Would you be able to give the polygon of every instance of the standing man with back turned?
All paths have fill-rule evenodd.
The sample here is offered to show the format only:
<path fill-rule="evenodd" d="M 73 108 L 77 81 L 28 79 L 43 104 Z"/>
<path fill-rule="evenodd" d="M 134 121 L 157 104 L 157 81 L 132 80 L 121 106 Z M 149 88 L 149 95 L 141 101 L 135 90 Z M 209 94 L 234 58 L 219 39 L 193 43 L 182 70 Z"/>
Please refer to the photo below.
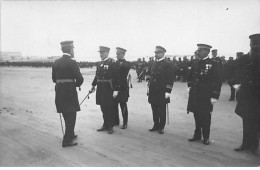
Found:
<path fill-rule="evenodd" d="M 74 130 L 76 119 L 76 111 L 80 111 L 80 107 L 78 99 L 78 95 L 75 87 L 80 87 L 83 82 L 83 78 L 78 65 L 75 60 L 71 60 L 74 58 L 74 50 L 73 41 L 62 41 L 61 44 L 61 49 L 63 53 L 63 56 L 54 62 L 52 68 L 52 79 L 55 84 L 56 82 L 55 89 L 56 94 L 55 97 L 55 102 L 58 113 L 62 113 L 65 123 L 65 134 L 63 138 L 62 147 L 72 146 L 77 145 L 77 143 L 73 143 L 73 139 L 77 138 L 77 135 L 75 135 Z"/>
<path fill-rule="evenodd" d="M 121 128 L 121 129 L 125 129 L 127 128 L 128 118 L 128 112 L 127 103 L 129 95 L 129 88 L 128 75 L 130 68 L 130 64 L 129 62 L 125 60 L 124 55 L 125 57 L 126 50 L 122 48 L 118 47 L 115 49 L 117 50 L 116 52 L 117 58 L 116 65 L 119 72 L 119 80 L 120 88 L 118 96 L 114 99 L 116 99 L 115 110 L 115 125 L 119 125 L 120 120 L 119 117 L 118 103 L 120 104 L 123 120 L 123 124 Z"/>
<path fill-rule="evenodd" d="M 239 66 L 239 73 L 237 83 L 239 84 L 233 85 L 235 89 L 239 90 L 239 96 L 237 104 L 235 111 L 242 119 L 243 123 L 243 136 L 242 145 L 235 149 L 235 151 L 241 151 L 248 150 L 252 151 L 255 156 L 260 156 L 259 148 L 260 126 L 260 34 L 254 34 L 249 36 L 250 42 L 250 50 L 249 54 L 244 55 L 240 57 L 237 61 Z"/>
<path fill-rule="evenodd" d="M 147 78 L 148 85 L 149 89 L 148 98 L 148 102 L 151 104 L 153 116 L 153 120 L 154 124 L 152 128 L 148 130 L 151 131 L 157 131 L 161 134 L 163 134 L 166 121 L 166 106 L 170 101 L 170 96 L 172 89 L 174 81 L 174 76 L 172 65 L 171 63 L 165 60 L 164 55 L 166 52 L 165 48 L 164 48 L 160 46 L 156 46 L 155 54 L 156 60 L 148 69 Z"/>
<path fill-rule="evenodd" d="M 221 86 L 221 74 L 218 63 L 208 57 L 210 50 L 211 46 L 204 44 L 197 44 L 198 48 L 197 52 L 198 56 L 198 61 L 194 62 L 187 78 L 188 81 L 189 95 L 187 110 L 189 114 L 190 111 L 194 113 L 195 124 L 196 128 L 194 133 L 193 138 L 189 139 L 190 142 L 198 140 L 201 140 L 201 130 L 203 135 L 204 141 L 203 139 L 203 144 L 208 145 L 210 144 L 209 138 L 210 134 L 211 114 L 213 110 L 213 106 L 219 98 Z"/>
<path fill-rule="evenodd" d="M 99 105 L 103 114 L 103 119 L 104 121 L 102 127 L 96 131 L 103 131 L 107 130 L 110 135 L 114 132 L 113 129 L 115 117 L 114 108 L 116 101 L 115 103 L 115 98 L 118 94 L 120 88 L 119 81 L 119 73 L 114 60 L 108 57 L 110 49 L 110 48 L 102 46 L 100 46 L 99 49 L 101 60 L 97 67 L 96 74 L 96 75 L 92 83 L 92 87 L 91 92 L 95 92 L 95 86 L 97 86 L 96 97 L 96 104 Z"/>

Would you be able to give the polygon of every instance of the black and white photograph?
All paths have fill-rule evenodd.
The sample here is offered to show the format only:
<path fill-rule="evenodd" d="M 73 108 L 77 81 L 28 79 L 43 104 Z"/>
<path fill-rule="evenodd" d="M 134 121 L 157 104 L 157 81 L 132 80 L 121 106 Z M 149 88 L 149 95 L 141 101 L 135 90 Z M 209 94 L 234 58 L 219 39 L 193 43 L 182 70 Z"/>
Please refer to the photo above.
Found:
<path fill-rule="evenodd" d="M 158 167 L 260 167 L 260 0 L 85 0 L 37 0 L 0 0 L 0 167 Z"/>

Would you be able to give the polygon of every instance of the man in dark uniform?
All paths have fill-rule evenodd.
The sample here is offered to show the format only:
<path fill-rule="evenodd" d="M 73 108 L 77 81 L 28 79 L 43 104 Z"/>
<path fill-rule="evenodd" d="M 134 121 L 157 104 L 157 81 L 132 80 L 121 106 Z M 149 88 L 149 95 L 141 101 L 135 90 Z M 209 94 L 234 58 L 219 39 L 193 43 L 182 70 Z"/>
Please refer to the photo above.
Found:
<path fill-rule="evenodd" d="M 121 129 L 125 129 L 127 128 L 128 118 L 128 112 L 127 103 L 129 95 L 129 88 L 128 75 L 130 68 L 130 64 L 129 62 L 125 60 L 124 55 L 125 57 L 126 50 L 122 48 L 118 47 L 115 49 L 117 50 L 116 52 L 117 58 L 116 65 L 120 75 L 119 76 L 119 83 L 120 87 L 118 96 L 115 98 L 116 102 L 115 107 L 115 125 L 119 125 L 120 121 L 119 116 L 118 104 L 120 104 L 123 120 L 123 124 L 121 128 Z"/>
<path fill-rule="evenodd" d="M 189 112 L 194 112 L 195 124 L 196 127 L 193 138 L 188 140 L 191 141 L 201 140 L 201 129 L 204 138 L 203 143 L 208 146 L 210 142 L 209 140 L 210 130 L 211 119 L 211 115 L 213 108 L 214 103 L 218 100 L 220 93 L 221 76 L 218 68 L 218 64 L 214 61 L 208 57 L 210 50 L 211 46 L 204 44 L 197 44 L 198 48 L 197 52 L 199 59 L 198 61 L 194 62 L 187 78 L 188 81 L 189 95 L 187 110 Z"/>
<path fill-rule="evenodd" d="M 182 67 L 182 74 L 181 72 L 182 78 L 182 82 L 186 82 L 187 81 L 187 77 L 188 67 L 189 62 L 186 55 L 185 57 L 184 55 L 183 59 L 181 69 Z"/>
<path fill-rule="evenodd" d="M 182 61 L 180 57 L 178 59 L 176 69 L 177 67 L 177 74 L 176 72 L 177 76 L 177 81 L 181 81 L 182 77 L 183 79 L 182 74 Z"/>
<path fill-rule="evenodd" d="M 242 117 L 243 123 L 243 136 L 242 145 L 234 150 L 236 151 L 251 150 L 255 155 L 259 156 L 260 154 L 258 148 L 259 144 L 260 122 L 260 34 L 254 34 L 249 36 L 250 40 L 250 46 L 251 48 L 249 54 L 247 54 L 238 59 L 239 69 L 240 67 L 239 81 L 240 84 L 233 85 L 235 89 L 239 90 L 239 96 L 237 105 L 235 111 L 238 115 Z"/>
<path fill-rule="evenodd" d="M 63 138 L 62 146 L 64 147 L 77 145 L 77 143 L 73 143 L 73 139 L 77 137 L 74 132 L 75 123 L 76 119 L 76 112 L 80 110 L 78 99 L 78 95 L 75 87 L 80 87 L 83 82 L 83 78 L 80 72 L 80 70 L 75 60 L 71 60 L 74 56 L 73 45 L 73 41 L 62 41 L 61 44 L 63 55 L 62 57 L 58 59 L 53 63 L 52 70 L 52 79 L 55 84 L 56 82 L 55 89 L 56 93 L 55 98 L 55 102 L 58 113 L 62 113 L 65 123 L 66 128 L 65 130 L 65 134 Z"/>
<path fill-rule="evenodd" d="M 236 59 L 234 65 L 235 63 L 235 81 L 233 81 L 231 85 L 232 85 L 232 88 L 234 84 L 241 84 L 240 76 L 241 77 L 243 77 L 239 75 L 243 75 L 243 69 L 240 68 L 243 68 L 243 62 L 240 61 L 244 61 L 240 58 L 243 57 L 244 53 L 242 52 L 237 52 L 236 55 Z M 234 88 L 235 92 L 236 100 L 238 100 L 239 96 L 239 90 L 235 90 Z M 242 63 L 242 67 L 241 65 Z"/>
<path fill-rule="evenodd" d="M 155 56 L 156 58 L 156 62 L 151 65 L 148 70 L 147 79 L 149 90 L 148 97 L 148 101 L 151 105 L 153 116 L 154 125 L 153 126 L 149 131 L 157 131 L 157 129 L 160 134 L 163 134 L 166 121 L 166 106 L 170 101 L 170 93 L 171 93 L 174 81 L 173 71 L 172 64 L 164 59 L 164 55 L 166 51 L 165 48 L 164 48 L 160 46 L 156 46 Z"/>
<path fill-rule="evenodd" d="M 136 69 L 137 74 L 138 82 L 142 82 L 143 78 L 143 75 L 145 75 L 145 66 L 143 61 L 141 61 L 141 58 L 138 58 Z"/>
<path fill-rule="evenodd" d="M 221 76 L 222 81 L 221 81 L 219 86 L 221 89 L 222 83 L 224 80 L 224 67 L 222 61 L 222 59 L 221 58 L 216 55 L 218 55 L 217 50 L 218 49 L 214 49 L 210 52 L 212 52 L 212 60 L 218 64 L 218 68 Z"/>
<path fill-rule="evenodd" d="M 114 120 L 115 115 L 114 110 L 115 103 L 115 98 L 118 94 L 120 88 L 119 83 L 119 72 L 116 66 L 116 64 L 114 60 L 108 57 L 110 49 L 110 48 L 102 46 L 100 46 L 100 51 L 99 49 L 101 59 L 102 59 L 100 63 L 98 64 L 97 68 L 96 75 L 92 83 L 92 87 L 91 92 L 95 92 L 95 87 L 97 84 L 96 99 L 96 105 L 100 105 L 102 113 L 103 113 L 103 118 L 104 122 L 102 127 L 96 131 L 101 131 L 108 130 L 108 133 L 111 134 L 113 133 Z"/>
<path fill-rule="evenodd" d="M 231 93 L 229 101 L 234 101 L 236 97 L 236 95 L 235 90 L 233 86 L 233 82 L 235 81 L 236 73 L 236 65 L 234 59 L 233 61 L 233 57 L 229 57 L 229 59 L 225 65 L 225 72 L 226 78 L 231 90 Z"/>

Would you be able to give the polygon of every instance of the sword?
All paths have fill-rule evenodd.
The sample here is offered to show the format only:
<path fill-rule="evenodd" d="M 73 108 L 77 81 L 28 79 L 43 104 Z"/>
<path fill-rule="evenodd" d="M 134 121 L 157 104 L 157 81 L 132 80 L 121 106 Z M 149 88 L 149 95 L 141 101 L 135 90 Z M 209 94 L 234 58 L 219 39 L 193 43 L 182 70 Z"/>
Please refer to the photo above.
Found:
<path fill-rule="evenodd" d="M 89 92 L 86 96 L 82 101 L 80 104 L 81 105 L 87 97 L 89 100 L 89 94 L 90 96 L 91 92 L 90 90 Z"/>
<path fill-rule="evenodd" d="M 167 114 L 167 123 L 169 126 L 169 110 L 168 103 L 166 104 Z"/>
<path fill-rule="evenodd" d="M 59 113 L 60 117 L 61 125 L 62 129 L 62 133 L 64 137 L 63 123 L 62 125 L 61 113 Z"/>
<path fill-rule="evenodd" d="M 138 78 L 141 76 L 144 71 L 144 70 L 139 74 Z"/>

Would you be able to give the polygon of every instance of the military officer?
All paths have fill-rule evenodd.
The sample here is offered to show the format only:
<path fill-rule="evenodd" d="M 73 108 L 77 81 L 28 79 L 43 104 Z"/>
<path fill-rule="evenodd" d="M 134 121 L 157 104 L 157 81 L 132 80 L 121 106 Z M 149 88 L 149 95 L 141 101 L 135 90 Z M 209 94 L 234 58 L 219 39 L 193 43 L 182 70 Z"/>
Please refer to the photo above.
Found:
<path fill-rule="evenodd" d="M 96 131 L 102 131 L 107 130 L 109 134 L 111 134 L 115 131 L 113 131 L 115 112 L 114 114 L 115 98 L 117 96 L 120 89 L 119 80 L 119 72 L 116 66 L 116 64 L 114 60 L 108 57 L 110 49 L 110 48 L 102 46 L 100 46 L 99 49 L 101 60 L 102 61 L 98 64 L 95 77 L 92 83 L 92 87 L 91 92 L 95 92 L 95 86 L 97 86 L 96 97 L 96 104 L 99 105 L 103 114 L 103 118 L 104 122 L 102 127 Z"/>
<path fill-rule="evenodd" d="M 209 138 L 210 134 L 211 114 L 213 110 L 213 106 L 219 98 L 220 92 L 221 76 L 218 67 L 218 63 L 217 63 L 208 57 L 210 50 L 211 46 L 206 44 L 197 44 L 198 48 L 197 53 L 199 59 L 195 62 L 194 62 L 187 78 L 188 81 L 189 95 L 187 110 L 189 114 L 189 112 L 194 112 L 195 124 L 196 128 L 193 137 L 189 141 L 201 140 L 201 129 L 204 138 L 203 142 L 206 146 L 210 144 Z"/>
<path fill-rule="evenodd" d="M 240 69 L 245 67 L 243 65 L 244 61 L 243 63 L 244 53 L 242 52 L 237 52 L 236 55 L 236 59 L 234 64 L 235 66 L 234 65 L 235 69 L 235 82 L 234 80 L 232 84 L 231 84 L 233 88 L 234 83 L 235 84 L 241 84 L 241 82 L 240 77 L 241 79 L 244 71 L 242 70 L 244 69 Z M 237 101 L 239 97 L 239 90 L 235 90 L 234 88 L 236 99 Z M 242 56 L 243 58 L 241 58 Z"/>
<path fill-rule="evenodd" d="M 233 85 L 239 92 L 239 96 L 237 105 L 235 111 L 241 117 L 243 121 L 243 136 L 242 145 L 234 150 L 236 151 L 251 150 L 255 155 L 260 156 L 258 148 L 259 146 L 260 121 L 260 34 L 254 34 L 249 36 L 250 40 L 250 46 L 251 48 L 249 53 L 239 58 L 238 61 L 240 71 L 238 84 Z"/>
<path fill-rule="evenodd" d="M 120 119 L 119 120 L 119 115 L 118 104 L 120 104 L 123 120 L 123 124 L 121 128 L 121 129 L 125 129 L 127 128 L 128 118 L 128 112 L 127 103 L 129 95 L 129 88 L 128 75 L 130 68 L 130 62 L 126 61 L 124 56 L 127 50 L 124 49 L 117 46 L 116 51 L 117 58 L 116 65 L 119 72 L 119 83 L 120 87 L 118 96 L 115 98 L 116 102 L 115 107 L 115 125 L 119 125 Z"/>
<path fill-rule="evenodd" d="M 73 41 L 62 41 L 61 44 L 61 49 L 63 53 L 63 56 L 54 62 L 52 68 L 52 79 L 55 84 L 56 82 L 55 89 L 56 94 L 55 97 L 55 102 L 58 113 L 62 113 L 65 123 L 65 134 L 63 138 L 62 146 L 64 147 L 77 145 L 77 143 L 73 143 L 73 139 L 74 139 L 78 136 L 74 134 L 74 130 L 76 119 L 76 112 L 81 110 L 80 109 L 76 87 L 80 87 L 83 82 L 83 78 L 78 65 L 75 60 L 71 60 L 74 58 Z"/>
<path fill-rule="evenodd" d="M 140 60 L 142 59 L 140 58 L 138 58 L 137 65 L 136 66 L 136 70 L 137 74 L 138 82 L 142 82 L 143 78 L 145 74 L 145 62 Z"/>
<path fill-rule="evenodd" d="M 218 55 L 217 51 L 219 50 L 215 49 L 214 49 L 211 51 L 212 55 L 212 60 L 218 64 L 218 68 L 220 73 L 221 73 L 221 77 L 222 81 L 220 83 L 219 88 L 221 88 L 222 84 L 224 77 L 223 79 L 224 75 L 224 68 L 223 70 L 224 67 L 222 61 L 222 59 L 221 58 L 216 55 Z"/>
<path fill-rule="evenodd" d="M 156 46 L 155 54 L 156 62 L 155 62 L 148 68 L 147 79 L 149 89 L 148 96 L 148 101 L 151 105 L 153 116 L 153 120 L 154 124 L 152 128 L 148 130 L 151 131 L 157 131 L 161 134 L 163 134 L 166 121 L 166 106 L 170 101 L 170 96 L 172 89 L 174 81 L 174 75 L 173 71 L 172 64 L 164 59 L 164 56 L 166 52 L 165 48 L 164 48 L 160 46 Z"/>
<path fill-rule="evenodd" d="M 236 97 L 235 88 L 234 90 L 233 83 L 235 79 L 236 72 L 236 68 L 235 61 L 234 62 L 233 57 L 229 57 L 229 59 L 225 65 L 225 72 L 226 78 L 231 90 L 231 93 L 229 101 L 234 101 Z"/>

